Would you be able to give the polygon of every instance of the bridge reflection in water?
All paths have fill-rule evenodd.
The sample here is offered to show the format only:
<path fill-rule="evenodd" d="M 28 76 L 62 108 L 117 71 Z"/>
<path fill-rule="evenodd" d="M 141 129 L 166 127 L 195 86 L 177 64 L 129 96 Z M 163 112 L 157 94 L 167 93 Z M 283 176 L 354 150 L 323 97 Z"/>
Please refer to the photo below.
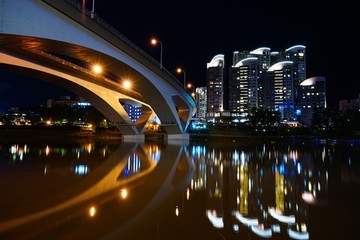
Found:
<path fill-rule="evenodd" d="M 358 224 L 358 199 L 349 193 L 360 190 L 359 163 L 354 162 L 360 151 L 359 144 L 311 142 L 296 143 L 251 141 L 220 143 L 201 142 L 180 144 L 87 142 L 65 143 L 0 143 L 0 202 L 0 239 L 196 239 L 312 239 L 338 237 L 351 239 Z"/>

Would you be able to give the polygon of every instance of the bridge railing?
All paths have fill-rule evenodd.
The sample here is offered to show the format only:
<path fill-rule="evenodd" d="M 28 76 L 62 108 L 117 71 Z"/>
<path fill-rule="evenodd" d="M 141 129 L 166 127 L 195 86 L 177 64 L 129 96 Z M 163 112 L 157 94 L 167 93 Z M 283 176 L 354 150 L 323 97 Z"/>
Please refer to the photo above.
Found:
<path fill-rule="evenodd" d="M 147 53 L 128 38 L 113 27 L 100 17 L 99 16 L 93 17 L 92 14 L 91 10 L 87 8 L 80 2 L 76 0 L 64 0 L 67 2 L 72 5 L 80 11 L 90 17 L 99 24 L 117 37 L 129 46 L 131 47 L 139 53 L 148 60 L 150 61 L 156 65 L 158 65 L 160 69 L 168 75 L 174 80 L 178 82 L 180 82 L 172 73 L 165 68 L 164 67 L 160 68 L 160 63 L 157 61 Z"/>

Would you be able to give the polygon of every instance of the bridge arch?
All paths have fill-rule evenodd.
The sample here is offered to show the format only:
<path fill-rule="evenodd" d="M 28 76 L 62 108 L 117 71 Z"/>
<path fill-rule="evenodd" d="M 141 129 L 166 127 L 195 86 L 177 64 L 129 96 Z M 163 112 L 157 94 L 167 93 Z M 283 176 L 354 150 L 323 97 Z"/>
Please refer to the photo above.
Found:
<path fill-rule="evenodd" d="M 4 14 L 0 16 L 2 24 L 0 34 L 0 51 L 6 58 L 1 60 L 2 64 L 32 69 L 43 75 L 52 75 L 60 85 L 73 92 L 79 93 L 90 102 L 101 112 L 112 121 L 122 123 L 117 126 L 124 134 L 137 136 L 142 135 L 147 124 L 156 116 L 160 121 L 168 135 L 183 139 L 187 137 L 186 129 L 195 110 L 195 103 L 191 96 L 184 90 L 182 84 L 171 74 L 165 69 L 160 69 L 156 62 L 123 36 L 121 37 L 99 23 L 99 19 L 95 20 L 72 6 L 65 1 L 47 0 L 40 1 L 22 0 L 3 0 L 0 6 Z M 135 124 L 124 113 L 124 108 L 119 103 L 119 99 L 121 103 L 128 102 L 141 105 L 143 114 Z M 82 71 L 81 69 L 89 70 L 81 63 L 90 63 L 101 62 L 106 69 L 106 74 L 96 78 L 90 72 Z M 134 85 L 133 91 L 124 91 L 118 78 L 132 78 Z"/>

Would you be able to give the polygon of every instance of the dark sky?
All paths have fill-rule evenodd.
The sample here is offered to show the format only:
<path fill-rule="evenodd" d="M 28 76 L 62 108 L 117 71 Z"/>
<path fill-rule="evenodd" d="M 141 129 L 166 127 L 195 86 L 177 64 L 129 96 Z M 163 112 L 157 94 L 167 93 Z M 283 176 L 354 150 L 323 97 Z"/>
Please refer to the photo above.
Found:
<path fill-rule="evenodd" d="M 158 37 L 163 44 L 163 65 L 169 70 L 175 72 L 176 66 L 185 68 L 187 80 L 194 82 L 197 87 L 205 85 L 206 64 L 217 54 L 225 54 L 226 67 L 230 67 L 233 51 L 253 50 L 259 47 L 269 47 L 273 51 L 279 51 L 297 44 L 305 45 L 307 54 L 307 77 L 320 76 L 325 76 L 327 80 L 328 103 L 337 105 L 339 99 L 352 99 L 357 98 L 360 91 L 360 78 L 351 68 L 357 69 L 355 61 L 360 38 L 356 32 L 360 29 L 358 25 L 360 21 L 359 16 L 353 3 L 325 1 L 323 4 L 315 1 L 265 1 L 253 0 L 249 1 L 235 0 L 201 1 L 174 0 L 170 1 L 130 1 L 126 3 L 126 7 L 112 7 L 110 0 L 97 0 L 95 6 L 95 12 L 155 58 L 159 60 L 159 48 L 150 46 L 149 41 L 151 36 Z"/>
<path fill-rule="evenodd" d="M 155 60 L 160 60 L 160 49 L 150 45 L 150 37 L 157 37 L 163 44 L 163 65 L 182 81 L 182 75 L 176 75 L 176 67 L 182 67 L 186 72 L 186 80 L 194 83 L 196 87 L 205 85 L 206 64 L 217 54 L 225 54 L 225 66 L 230 68 L 232 53 L 236 51 L 253 50 L 259 47 L 269 47 L 273 51 L 279 51 L 298 44 L 306 45 L 307 61 L 307 77 L 325 76 L 327 81 L 327 96 L 329 105 L 337 105 L 339 99 L 352 99 L 357 98 L 360 91 L 360 79 L 355 61 L 358 54 L 359 36 L 359 15 L 353 3 L 327 1 L 323 4 L 313 1 L 265 1 L 217 0 L 205 1 L 199 0 L 143 1 L 133 0 L 129 1 L 95 0 L 95 13 L 152 56 Z M 0 74 L 0 108 L 2 102 L 6 100 L 4 94 L 4 84 L 8 84 L 6 92 L 12 92 L 10 84 L 2 79 Z M 86 0 L 87 7 L 91 10 L 92 0 Z M 40 99 L 42 94 L 38 92 L 36 97 Z M 52 94 L 54 89 L 45 92 Z"/>

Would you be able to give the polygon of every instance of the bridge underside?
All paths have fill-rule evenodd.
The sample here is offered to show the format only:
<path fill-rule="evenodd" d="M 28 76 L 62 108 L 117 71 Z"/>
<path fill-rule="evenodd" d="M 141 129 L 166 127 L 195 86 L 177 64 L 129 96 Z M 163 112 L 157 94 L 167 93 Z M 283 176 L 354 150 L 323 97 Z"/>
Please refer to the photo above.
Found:
<path fill-rule="evenodd" d="M 99 111 L 119 129 L 125 140 L 133 141 L 140 141 L 144 140 L 144 134 L 149 124 L 153 123 L 154 119 L 158 118 L 169 139 L 185 139 L 189 138 L 183 133 L 190 115 L 190 111 L 187 105 L 180 97 L 175 95 L 171 97 L 171 102 L 177 111 L 177 115 L 168 114 L 172 112 L 170 106 L 167 107 L 168 113 L 162 120 L 155 112 L 152 106 L 148 104 L 145 98 L 150 92 L 157 100 L 155 103 L 160 100 L 166 102 L 158 92 L 155 87 L 140 74 L 121 62 L 112 60 L 113 68 L 127 73 L 127 77 L 133 80 L 135 79 L 142 84 L 136 84 L 147 90 L 138 89 L 126 89 L 122 83 L 126 78 L 114 79 L 115 71 L 109 71 L 100 75 L 93 72 L 89 67 L 89 62 L 95 61 L 94 58 L 99 57 L 99 53 L 89 49 L 85 49 L 77 46 L 46 40 L 27 37 L 23 37 L 0 34 L 0 67 L 7 70 L 34 77 L 60 86 L 82 97 L 93 104 Z M 129 105 L 141 108 L 141 116 L 133 123 L 123 105 Z M 102 56 L 102 62 L 111 62 L 111 58 L 104 61 L 105 56 Z M 122 73 L 118 76 L 124 76 Z M 78 57 L 75 53 L 80 54 Z M 57 49 L 55 53 L 53 49 Z M 163 103 L 160 104 L 164 108 Z M 107 66 L 109 70 L 109 63 Z"/>
<path fill-rule="evenodd" d="M 194 100 L 183 88 L 182 84 L 171 74 L 165 69 L 159 69 L 159 64 L 133 43 L 102 20 L 97 16 L 93 18 L 87 9 L 83 8 L 80 2 L 49 0 L 2 0 L 0 6 L 0 54 L 0 68 L 36 77 L 63 87 L 92 103 L 102 114 L 116 125 L 123 135 L 135 140 L 142 139 L 146 128 L 155 118 L 165 130 L 168 139 L 187 139 L 186 129 L 196 108 Z M 123 106 L 127 104 L 137 106 L 141 109 L 141 116 L 133 123 Z M 104 71 L 100 74 L 95 74 L 91 69 L 93 64 L 102 64 Z M 132 86 L 130 90 L 123 87 L 124 80 L 132 81 Z"/>

